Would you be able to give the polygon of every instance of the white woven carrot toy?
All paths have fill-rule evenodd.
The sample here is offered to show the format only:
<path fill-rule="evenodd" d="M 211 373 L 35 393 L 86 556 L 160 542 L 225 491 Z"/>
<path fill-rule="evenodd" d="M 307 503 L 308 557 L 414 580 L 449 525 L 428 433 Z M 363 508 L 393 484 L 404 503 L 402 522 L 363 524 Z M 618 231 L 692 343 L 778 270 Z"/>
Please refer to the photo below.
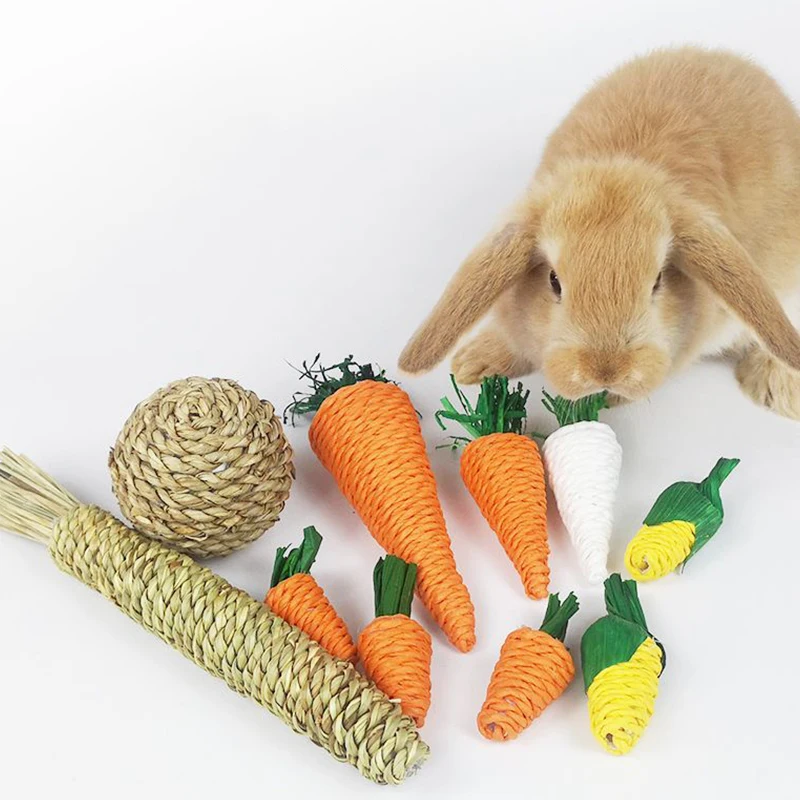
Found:
<path fill-rule="evenodd" d="M 561 518 L 575 548 L 584 574 L 592 584 L 601 583 L 608 575 L 607 562 L 613 523 L 613 515 L 622 462 L 622 449 L 612 428 L 598 419 L 599 412 L 607 406 L 607 392 L 602 392 L 571 402 L 562 397 L 553 397 L 544 391 L 543 405 L 555 415 L 560 427 L 545 440 L 542 451 L 548 478 Z"/>

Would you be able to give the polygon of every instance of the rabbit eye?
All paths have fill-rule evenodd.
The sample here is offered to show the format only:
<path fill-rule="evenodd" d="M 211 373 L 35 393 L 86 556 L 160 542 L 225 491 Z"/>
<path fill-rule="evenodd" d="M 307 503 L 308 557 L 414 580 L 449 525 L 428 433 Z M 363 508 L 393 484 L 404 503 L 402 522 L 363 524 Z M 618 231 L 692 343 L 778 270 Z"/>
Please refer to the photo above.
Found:
<path fill-rule="evenodd" d="M 653 287 L 653 293 L 655 293 L 661 288 L 663 275 L 663 271 L 658 273 L 658 275 Z"/>
<path fill-rule="evenodd" d="M 557 298 L 560 298 L 562 293 L 562 288 L 558 277 L 555 272 L 556 271 L 551 270 L 549 278 L 551 288 Z"/>

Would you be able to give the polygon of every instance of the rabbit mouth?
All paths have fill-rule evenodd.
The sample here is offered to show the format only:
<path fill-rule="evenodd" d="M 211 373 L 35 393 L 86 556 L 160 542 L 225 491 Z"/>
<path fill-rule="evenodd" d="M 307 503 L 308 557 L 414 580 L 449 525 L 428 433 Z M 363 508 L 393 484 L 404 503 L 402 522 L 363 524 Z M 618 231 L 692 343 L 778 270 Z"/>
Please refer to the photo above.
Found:
<path fill-rule="evenodd" d="M 635 348 L 613 353 L 595 351 L 583 348 L 556 348 L 548 356 L 544 365 L 544 371 L 548 379 L 559 393 L 571 399 L 576 399 L 596 392 L 605 390 L 622 401 L 633 401 L 645 398 L 662 383 L 669 371 L 669 358 L 667 353 L 653 345 L 644 345 Z"/>

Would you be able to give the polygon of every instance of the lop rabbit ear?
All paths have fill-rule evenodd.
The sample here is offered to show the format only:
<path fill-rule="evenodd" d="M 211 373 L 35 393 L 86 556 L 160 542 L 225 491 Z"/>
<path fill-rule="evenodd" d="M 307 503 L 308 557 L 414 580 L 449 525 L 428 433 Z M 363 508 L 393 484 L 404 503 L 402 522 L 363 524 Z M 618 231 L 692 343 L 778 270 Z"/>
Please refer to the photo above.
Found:
<path fill-rule="evenodd" d="M 675 246 L 681 257 L 681 269 L 689 276 L 702 282 L 713 291 L 729 311 L 749 328 L 769 352 L 793 369 L 800 370 L 800 335 L 787 316 L 776 295 L 764 279 L 749 254 L 728 229 L 712 213 L 695 208 L 689 209 L 684 207 L 675 219 Z"/>
<path fill-rule="evenodd" d="M 429 371 L 442 360 L 463 334 L 483 317 L 501 293 L 524 274 L 534 264 L 539 215 L 529 205 L 519 211 L 497 232 L 487 237 L 465 260 L 447 287 L 443 295 L 429 316 L 407 344 L 399 359 L 399 368 L 410 375 Z"/>

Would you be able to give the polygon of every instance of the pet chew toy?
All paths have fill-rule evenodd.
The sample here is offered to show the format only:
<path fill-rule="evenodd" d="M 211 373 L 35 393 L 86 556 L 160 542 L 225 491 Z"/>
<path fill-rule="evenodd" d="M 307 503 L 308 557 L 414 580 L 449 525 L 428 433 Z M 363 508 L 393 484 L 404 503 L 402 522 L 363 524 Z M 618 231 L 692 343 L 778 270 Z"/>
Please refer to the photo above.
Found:
<path fill-rule="evenodd" d="M 298 393 L 287 409 L 292 416 L 315 414 L 308 433 L 311 447 L 380 545 L 389 553 L 418 566 L 417 588 L 421 599 L 454 646 L 465 653 L 475 644 L 475 623 L 474 610 L 468 591 L 457 569 L 417 414 L 407 394 L 370 365 L 357 365 L 350 356 L 331 368 L 319 367 L 319 356 L 309 365 L 304 363 L 301 375 L 311 383 L 308 394 Z"/>
<path fill-rule="evenodd" d="M 720 486 L 738 464 L 738 459 L 720 458 L 708 476 L 700 483 L 678 482 L 668 487 L 658 498 L 645 519 L 643 526 L 629 543 L 625 555 L 625 565 L 636 581 L 651 581 L 662 577 L 688 562 L 716 533 L 722 524 L 724 515 L 720 492 Z"/>
<path fill-rule="evenodd" d="M 458 411 L 448 398 L 442 398 L 443 409 L 437 412 L 436 419 L 444 430 L 443 419 L 459 422 L 470 437 L 453 437 L 454 446 L 465 445 L 460 462 L 461 478 L 519 574 L 527 595 L 535 600 L 547 597 L 549 580 L 545 477 L 542 461 L 536 443 L 524 433 L 526 418 L 525 404 L 530 392 L 523 392 L 521 384 L 509 391 L 508 378 L 498 376 L 485 378 L 474 408 L 451 375 L 451 380 L 462 410 Z"/>
<path fill-rule="evenodd" d="M 304 631 L 310 638 L 319 643 L 334 657 L 344 661 L 355 662 L 357 657 L 356 646 L 345 624 L 310 572 L 323 539 L 314 527 L 304 528 L 304 539 L 302 544 L 288 552 L 286 547 L 278 548 L 270 588 L 264 600 L 270 609 L 288 622 Z"/>
<path fill-rule="evenodd" d="M 607 563 L 613 523 L 613 510 L 621 471 L 622 449 L 612 428 L 598 419 L 599 411 L 607 407 L 605 391 L 573 402 L 560 397 L 553 398 L 545 392 L 543 403 L 556 417 L 560 427 L 545 440 L 542 450 L 546 470 L 560 516 L 576 550 L 583 573 L 591 583 L 600 583 L 608 576 Z"/>
<path fill-rule="evenodd" d="M 502 646 L 499 658 L 493 671 L 483 705 L 477 719 L 479 732 L 488 739 L 503 741 L 514 739 L 538 717 L 546 707 L 560 696 L 572 680 L 575 672 L 573 660 L 563 642 L 570 618 L 578 611 L 579 606 L 575 594 L 571 593 L 562 603 L 557 594 L 550 595 L 543 623 L 537 631 L 525 625 L 510 633 Z"/>
<path fill-rule="evenodd" d="M 237 692 L 257 702 L 340 760 L 350 762 L 366 777 L 378 783 L 400 783 L 427 757 L 428 749 L 416 731 L 412 720 L 355 671 L 353 665 L 334 659 L 322 647 L 253 598 L 187 557 L 130 529 L 103 510 L 79 502 L 25 458 L 4 450 L 0 456 L 0 527 L 46 545 L 57 567 L 101 593 L 130 617 Z"/>
<path fill-rule="evenodd" d="M 109 458 L 113 489 L 124 515 L 138 531 L 196 557 L 223 556 L 255 540 L 276 522 L 289 494 L 294 474 L 291 449 L 272 406 L 230 380 L 194 378 L 173 382 L 138 405 L 122 429 Z"/>
<path fill-rule="evenodd" d="M 410 617 L 417 567 L 391 555 L 378 561 L 374 570 L 375 618 L 361 633 L 358 640 L 358 647 L 366 675 L 389 697 L 400 701 L 401 709 L 415 721 L 418 727 L 423 727 L 431 700 L 431 670 L 432 648 L 431 637 L 421 625 Z"/>
<path fill-rule="evenodd" d="M 617 755 L 626 754 L 635 746 L 651 719 L 658 690 L 659 680 L 665 666 L 665 652 L 661 644 L 649 633 L 634 580 L 622 581 L 620 575 L 614 573 L 605 582 L 605 600 L 607 615 L 593 623 L 582 636 L 581 649 L 584 682 L 587 693 L 591 728 L 596 738 L 608 752 Z"/>

